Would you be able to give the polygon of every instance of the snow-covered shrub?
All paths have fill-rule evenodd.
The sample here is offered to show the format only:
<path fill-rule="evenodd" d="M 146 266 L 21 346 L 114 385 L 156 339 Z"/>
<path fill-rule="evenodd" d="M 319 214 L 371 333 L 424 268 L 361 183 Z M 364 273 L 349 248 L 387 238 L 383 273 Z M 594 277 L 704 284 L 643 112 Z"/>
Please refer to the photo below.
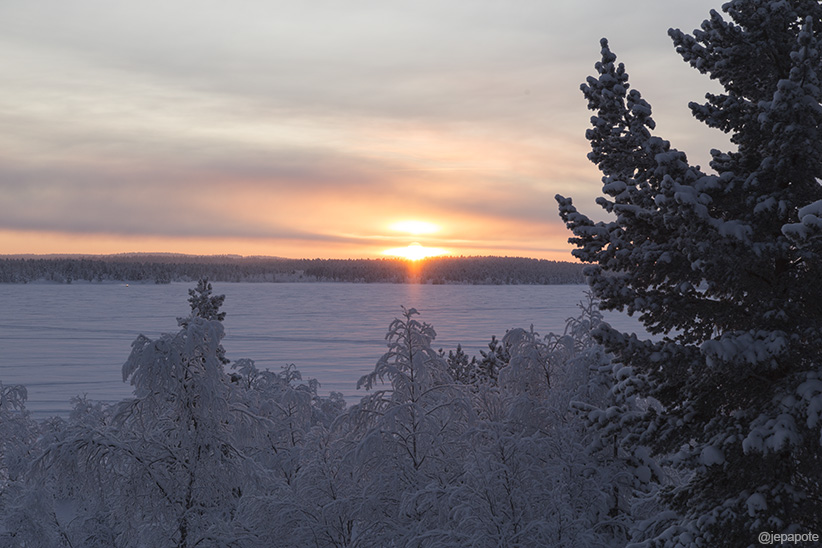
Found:
<path fill-rule="evenodd" d="M 123 401 L 103 413 L 78 399 L 71 422 L 44 442 L 45 448 L 34 469 L 35 490 L 41 490 L 37 503 L 56 517 L 52 529 L 58 531 L 65 545 L 168 546 L 225 545 L 236 536 L 235 521 L 237 505 L 244 492 L 258 485 L 252 460 L 242 452 L 242 441 L 234 435 L 249 419 L 249 411 L 235 405 L 218 350 L 224 332 L 220 322 L 192 316 L 178 333 L 164 335 L 155 340 L 140 335 L 134 342 L 132 352 L 123 368 L 123 377 L 134 385 L 134 398 Z M 39 519 L 31 511 L 29 519 Z"/>
<path fill-rule="evenodd" d="M 7 476 L 0 500 L 5 514 L 0 538 L 10 546 L 91 547 L 292 546 L 624 546 L 633 521 L 650 515 L 636 504 L 656 475 L 650 455 L 618 439 L 619 453 L 612 454 L 611 422 L 613 402 L 631 386 L 591 335 L 604 327 L 593 299 L 588 301 L 562 334 L 538 335 L 535 330 L 513 329 L 489 349 L 500 365 L 497 382 L 454 382 L 445 357 L 431 348 L 437 333 L 410 308 L 388 326 L 387 351 L 360 383 L 369 393 L 348 410 L 340 394 L 318 397 L 316 380 L 303 381 L 294 364 L 275 372 L 258 369 L 252 360 L 236 360 L 229 375 L 221 358 L 222 322 L 192 314 L 177 333 L 137 338 L 123 369 L 123 379 L 134 386 L 134 397 L 109 406 L 77 397 L 69 419 L 22 425 L 23 436 L 2 438 L 16 451 L 26 452 L 17 477 Z M 0 416 L 26 420 L 22 388 L 4 390 Z M 803 393 L 812 408 L 816 385 L 809 380 Z M 754 490 L 747 495 L 753 512 L 761 506 Z M 718 463 L 715 453 L 705 452 L 705 462 Z M 663 517 L 644 526 L 659 529 Z"/>
<path fill-rule="evenodd" d="M 24 477 L 28 465 L 36 451 L 35 443 L 40 433 L 40 426 L 30 418 L 25 406 L 27 398 L 27 389 L 21 385 L 5 385 L 0 381 L 0 517 L 0 543 L 11 543 L 10 533 L 14 531 L 19 513 L 18 507 L 25 492 Z"/>
<path fill-rule="evenodd" d="M 369 542 L 383 545 L 391 538 L 410 538 L 444 517 L 431 505 L 429 493 L 439 493 L 460 476 L 464 441 L 462 435 L 473 419 L 467 387 L 455 382 L 448 372 L 447 362 L 430 346 L 437 334 L 432 327 L 415 319 L 417 310 L 403 308 L 403 317 L 392 321 L 387 334 L 388 350 L 378 361 L 373 372 L 361 378 L 357 385 L 373 391 L 345 413 L 345 426 L 352 441 L 352 455 L 366 498 L 361 504 L 366 513 L 359 518 L 369 523 Z M 379 389 L 378 384 L 388 381 L 388 386 Z M 435 500 L 441 495 L 433 494 Z"/>

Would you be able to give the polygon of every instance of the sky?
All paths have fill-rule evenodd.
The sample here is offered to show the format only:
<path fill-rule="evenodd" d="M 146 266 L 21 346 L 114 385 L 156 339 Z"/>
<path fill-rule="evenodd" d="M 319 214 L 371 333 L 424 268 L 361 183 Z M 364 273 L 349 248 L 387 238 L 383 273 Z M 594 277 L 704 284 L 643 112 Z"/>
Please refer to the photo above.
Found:
<path fill-rule="evenodd" d="M 4 0 L 0 12 L 0 254 L 101 254 L 135 252 L 260 255 L 300 258 L 378 258 L 412 246 L 457 255 L 499 255 L 571 260 L 569 234 L 558 217 L 554 194 L 570 195 L 581 210 L 596 217 L 601 174 L 586 158 L 589 146 L 584 136 L 591 115 L 579 88 L 599 58 L 599 38 L 607 37 L 633 84 L 653 106 L 657 134 L 688 154 L 690 162 L 706 166 L 711 148 L 728 149 L 727 139 L 692 119 L 687 106 L 718 86 L 680 60 L 666 33 L 670 26 L 691 32 L 721 3 L 704 0 L 312 0 L 143 0 L 134 3 L 103 0 Z"/>

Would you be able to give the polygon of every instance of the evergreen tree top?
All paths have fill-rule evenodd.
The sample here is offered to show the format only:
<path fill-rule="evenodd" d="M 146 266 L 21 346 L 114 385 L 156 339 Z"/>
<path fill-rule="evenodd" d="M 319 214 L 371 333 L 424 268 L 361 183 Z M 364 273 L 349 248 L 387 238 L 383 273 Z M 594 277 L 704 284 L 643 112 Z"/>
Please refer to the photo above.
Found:
<path fill-rule="evenodd" d="M 193 317 L 200 317 L 209 320 L 223 321 L 227 313 L 219 311 L 225 299 L 225 295 L 212 295 L 213 290 L 208 278 L 201 278 L 198 282 L 196 288 L 188 290 L 189 296 L 188 301 L 190 305 Z"/>

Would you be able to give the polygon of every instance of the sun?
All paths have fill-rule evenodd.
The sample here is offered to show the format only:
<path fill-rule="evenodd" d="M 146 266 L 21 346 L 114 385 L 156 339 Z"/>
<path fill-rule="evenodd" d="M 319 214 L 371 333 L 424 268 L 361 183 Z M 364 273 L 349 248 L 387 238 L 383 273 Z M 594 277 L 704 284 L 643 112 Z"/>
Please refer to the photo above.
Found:
<path fill-rule="evenodd" d="M 412 261 L 417 261 L 426 258 L 448 254 L 448 251 L 442 248 L 426 247 L 417 242 L 414 242 L 406 247 L 393 248 L 385 250 L 382 254 L 403 258 Z"/>
<path fill-rule="evenodd" d="M 426 247 L 418 242 L 414 242 L 406 247 L 401 247 L 384 250 L 383 254 L 395 257 L 399 257 L 409 261 L 418 261 L 427 258 L 449 254 L 450 252 L 446 249 L 434 247 Z M 403 232 L 415 236 L 435 233 L 441 230 L 440 226 L 431 222 L 419 220 L 408 220 L 396 221 L 389 226 L 390 230 L 398 232 Z"/>

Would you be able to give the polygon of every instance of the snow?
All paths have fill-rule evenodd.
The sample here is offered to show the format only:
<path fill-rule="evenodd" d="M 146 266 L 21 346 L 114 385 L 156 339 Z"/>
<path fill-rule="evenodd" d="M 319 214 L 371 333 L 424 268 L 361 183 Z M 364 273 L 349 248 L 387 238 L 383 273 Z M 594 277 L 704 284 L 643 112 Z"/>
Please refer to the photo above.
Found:
<path fill-rule="evenodd" d="M 822 382 L 814 372 L 813 377 L 799 385 L 797 392 L 806 408 L 805 413 L 807 417 L 806 424 L 808 428 L 816 428 L 820 426 L 820 418 L 822 418 Z M 822 444 L 822 432 L 820 432 L 820 444 Z"/>
<path fill-rule="evenodd" d="M 822 233 L 822 200 L 818 200 L 799 209 L 798 214 L 800 222 L 796 223 L 787 224 L 782 227 L 783 234 L 792 239 L 798 241 L 809 240 L 813 236 Z"/>
<path fill-rule="evenodd" d="M 788 348 L 787 337 L 785 333 L 777 331 L 759 331 L 755 332 L 725 333 L 718 339 L 714 339 L 704 342 L 701 347 L 702 351 L 706 356 L 707 364 L 712 367 L 724 362 L 739 362 L 751 364 L 759 364 L 767 361 L 785 352 Z"/>
<path fill-rule="evenodd" d="M 793 416 L 787 413 L 782 413 L 773 418 L 763 414 L 751 423 L 751 429 L 742 444 L 744 453 L 758 452 L 763 453 L 780 451 L 787 445 L 799 445 L 802 440 Z"/>
<path fill-rule="evenodd" d="M 746 504 L 748 513 L 751 517 L 755 517 L 757 513 L 767 510 L 768 506 L 765 497 L 760 493 L 755 493 L 746 499 Z"/>
<path fill-rule="evenodd" d="M 470 356 L 486 349 L 492 335 L 501 338 L 511 327 L 534 324 L 541 333 L 562 332 L 567 318 L 576 316 L 587 285 L 525 286 L 296 283 L 261 284 L 251 283 L 213 283 L 215 294 L 226 294 L 223 344 L 229 359 L 253 358 L 259 368 L 275 371 L 293 362 L 305 377 L 320 380 L 322 395 L 337 390 L 353 403 L 363 395 L 355 389 L 357 379 L 369 371 L 384 350 L 385 326 L 400 313 L 400 305 L 415 306 L 438 331 L 437 348 L 453 349 L 459 343 Z M 122 382 L 121 369 L 138 334 L 150 337 L 177 330 L 176 318 L 188 313 L 187 292 L 191 283 L 119 285 L 115 284 L 0 284 L 0 298 L 5 314 L 0 324 L 3 334 L 3 353 L 0 357 L 0 381 L 7 385 L 22 385 L 28 389 L 27 409 L 37 418 L 68 414 L 71 397 L 85 394 L 92 400 L 115 401 L 131 396 L 131 385 Z M 636 319 L 613 313 L 605 315 L 614 325 L 628 331 L 645 332 Z"/>
<path fill-rule="evenodd" d="M 589 332 L 602 316 L 591 312 L 567 324 L 567 334 L 542 338 L 532 330 L 512 329 L 505 336 L 511 361 L 488 394 L 506 410 L 498 416 L 478 416 L 474 394 L 491 386 L 453 383 L 446 360 L 433 347 L 436 331 L 410 308 L 403 308 L 403 317 L 389 323 L 386 352 L 368 377 L 386 379 L 386 386 L 345 410 L 339 397 L 323 399 L 291 367 L 278 374 L 256 368 L 250 361 L 238 361 L 230 376 L 223 370 L 221 344 L 228 322 L 193 315 L 179 322 L 179 327 L 157 337 L 137 336 L 122 372 L 134 388 L 134 396 L 107 408 L 78 404 L 67 421 L 30 422 L 14 405 L 0 406 L 0 425 L 7 447 L 26 449 L 38 463 L 31 484 L 17 476 L 13 461 L 0 452 L 0 472 L 27 496 L 2 498 L 3 521 L 32 545 L 61 545 L 56 536 L 75 546 L 90 538 L 109 539 L 129 534 L 141 545 L 200 545 L 205 539 L 245 537 L 250 545 L 304 546 L 326 537 L 328 544 L 386 546 L 399 537 L 431 540 L 433 533 L 451 541 L 446 545 L 496 545 L 520 537 L 535 545 L 559 545 L 558 540 L 576 545 L 613 545 L 628 521 L 632 486 L 654 481 L 662 475 L 648 448 L 640 446 L 626 459 L 614 457 L 610 446 L 586 451 L 588 433 L 568 407 L 572 393 L 590 404 L 604 401 L 590 392 L 590 368 L 608 363 Z M 615 530 L 597 526 L 617 507 L 624 514 Z M 535 397 L 534 387 L 550 366 L 552 383 Z M 9 434 L 8 425 L 18 421 L 33 435 Z M 22 392 L 11 386 L 3 393 L 9 402 Z M 39 427 L 43 428 L 42 444 L 34 444 Z M 511 378 L 520 369 L 524 383 Z"/>
<path fill-rule="evenodd" d="M 703 465 L 708 466 L 719 465 L 725 463 L 725 458 L 723 452 L 715 446 L 705 446 L 702 450 L 700 456 L 700 461 Z"/>
<path fill-rule="evenodd" d="M 752 232 L 750 225 L 738 220 L 732 220 L 724 221 L 714 220 L 713 222 L 719 232 L 722 236 L 731 237 L 744 242 L 749 242 Z"/>

